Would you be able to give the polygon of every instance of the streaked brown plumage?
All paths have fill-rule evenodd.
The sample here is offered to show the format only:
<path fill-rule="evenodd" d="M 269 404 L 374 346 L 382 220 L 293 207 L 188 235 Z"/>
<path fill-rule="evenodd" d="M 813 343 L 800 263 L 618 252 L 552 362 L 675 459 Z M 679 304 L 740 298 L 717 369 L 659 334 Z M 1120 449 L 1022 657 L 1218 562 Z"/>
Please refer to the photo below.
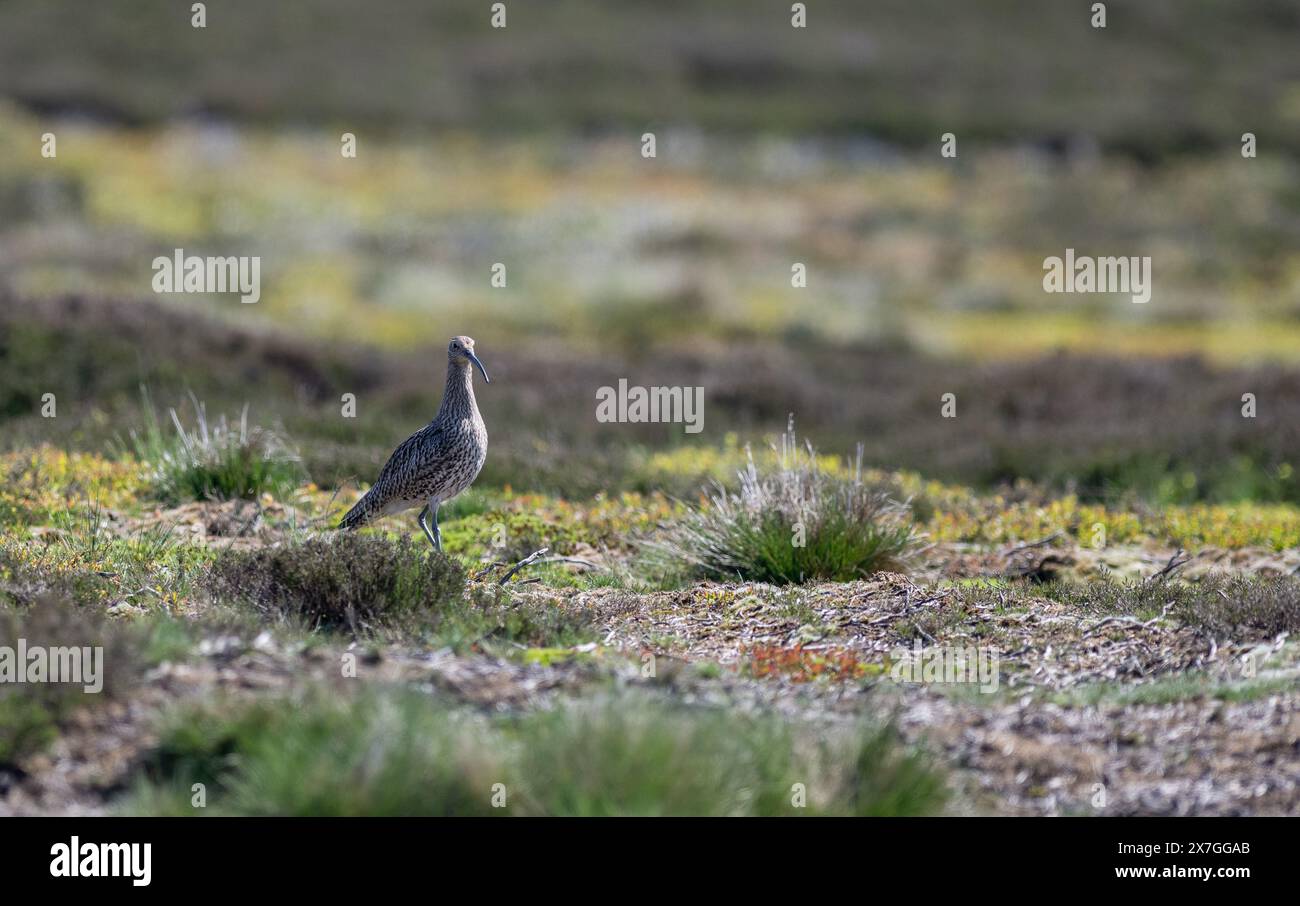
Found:
<path fill-rule="evenodd" d="M 355 529 L 379 517 L 422 506 L 417 522 L 436 549 L 442 550 L 436 514 L 439 505 L 468 488 L 476 478 L 486 459 L 488 436 L 477 406 L 472 385 L 472 368 L 477 365 L 486 382 L 490 382 L 482 364 L 474 353 L 474 340 L 466 336 L 458 336 L 449 341 L 446 385 L 441 405 L 434 420 L 402 443 L 394 452 L 369 491 L 342 519 L 339 529 Z M 432 530 L 425 518 L 432 517 Z"/>

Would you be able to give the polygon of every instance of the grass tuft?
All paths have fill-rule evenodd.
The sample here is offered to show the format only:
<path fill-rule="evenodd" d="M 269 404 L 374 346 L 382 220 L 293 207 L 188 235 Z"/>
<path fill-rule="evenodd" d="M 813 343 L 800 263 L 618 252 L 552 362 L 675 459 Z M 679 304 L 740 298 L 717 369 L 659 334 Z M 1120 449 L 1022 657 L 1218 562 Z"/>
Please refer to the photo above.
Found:
<path fill-rule="evenodd" d="M 283 496 L 297 486 L 302 477 L 297 455 L 280 435 L 270 429 L 248 425 L 248 405 L 242 409 L 238 423 L 231 424 L 224 415 L 209 423 L 205 404 L 190 395 L 195 417 L 194 425 L 187 428 L 174 408 L 168 412 L 175 433 L 164 432 L 146 391 L 144 392 L 145 428 L 130 434 L 132 452 L 136 458 L 148 464 L 148 480 L 154 494 L 165 503 L 176 504 L 191 500 L 255 499 L 265 492 Z"/>
<path fill-rule="evenodd" d="M 667 538 L 650 544 L 652 555 L 670 570 L 684 566 L 689 578 L 736 579 L 786 584 L 816 580 L 845 581 L 863 578 L 881 570 L 902 570 L 920 542 L 906 505 L 863 480 L 860 459 L 851 472 L 834 476 L 821 467 L 812 446 L 800 446 L 792 430 L 783 435 L 780 454 L 773 466 L 760 468 L 750 455 L 736 493 L 718 485 L 707 506 L 692 509 L 674 526 Z"/>

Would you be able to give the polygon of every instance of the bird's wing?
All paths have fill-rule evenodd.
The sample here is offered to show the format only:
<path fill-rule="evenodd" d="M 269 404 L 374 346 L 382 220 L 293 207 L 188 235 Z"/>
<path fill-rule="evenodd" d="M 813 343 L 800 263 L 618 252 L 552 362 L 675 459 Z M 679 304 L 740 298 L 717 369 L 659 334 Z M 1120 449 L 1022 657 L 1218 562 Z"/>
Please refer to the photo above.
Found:
<path fill-rule="evenodd" d="M 380 473 L 370 491 L 378 505 L 395 497 L 418 475 L 421 464 L 442 447 L 443 425 L 432 423 L 409 437 L 397 447 Z"/>

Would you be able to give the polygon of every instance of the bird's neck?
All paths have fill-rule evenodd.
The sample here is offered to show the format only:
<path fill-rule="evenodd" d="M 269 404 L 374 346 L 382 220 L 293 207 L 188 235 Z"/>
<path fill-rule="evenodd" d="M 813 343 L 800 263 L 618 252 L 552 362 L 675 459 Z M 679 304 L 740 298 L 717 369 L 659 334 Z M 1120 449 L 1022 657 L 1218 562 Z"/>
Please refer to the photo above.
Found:
<path fill-rule="evenodd" d="M 469 362 L 449 362 L 443 399 L 437 416 L 438 420 L 467 418 L 477 415 L 476 401 L 472 384 L 472 370 Z"/>

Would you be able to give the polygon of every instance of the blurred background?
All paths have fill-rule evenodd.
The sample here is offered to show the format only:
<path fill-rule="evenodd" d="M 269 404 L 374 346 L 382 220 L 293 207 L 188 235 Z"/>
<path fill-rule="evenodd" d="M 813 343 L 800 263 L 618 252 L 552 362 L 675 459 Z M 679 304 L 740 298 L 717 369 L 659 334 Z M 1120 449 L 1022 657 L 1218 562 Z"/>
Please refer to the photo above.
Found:
<path fill-rule="evenodd" d="M 1085 2 L 811 2 L 800 30 L 787 2 L 506 2 L 507 28 L 491 28 L 491 3 L 315 0 L 294 5 L 231 0 L 207 4 L 205 29 L 192 28 L 190 3 L 0 0 L 0 446 L 52 443 L 103 451 L 142 419 L 142 384 L 160 406 L 182 405 L 189 390 L 216 412 L 251 404 L 254 419 L 284 427 L 322 487 L 370 477 L 395 443 L 435 412 L 449 335 L 472 334 L 494 381 L 478 395 L 494 442 L 484 481 L 575 495 L 622 488 L 683 490 L 730 467 L 727 452 L 783 429 L 789 415 L 823 451 L 849 452 L 861 441 L 869 463 L 988 488 L 1034 483 L 1092 498 L 1300 501 L 1293 466 L 1300 434 L 1300 1 L 1111 1 L 1101 30 Z M 598 425 L 594 391 L 618 382 L 704 386 L 705 432 L 687 437 L 677 425 Z M 261 256 L 261 302 L 243 306 L 235 295 L 154 295 L 150 262 L 179 248 L 188 254 Z M 1042 291 L 1043 259 L 1072 247 L 1081 255 L 1151 256 L 1155 289 L 1144 306 L 1123 295 L 1052 295 Z M 958 419 L 939 418 L 941 394 L 957 394 Z M 341 394 L 358 395 L 358 419 L 339 417 Z M 58 394 L 59 418 L 39 417 L 43 393 Z M 1241 395 L 1258 396 L 1258 418 L 1241 417 Z M 642 133 L 656 133 L 657 157 L 641 157 Z M 791 287 L 793 263 L 807 265 L 807 288 Z M 939 155 L 943 133 L 956 135 L 957 158 Z M 357 135 L 356 159 L 339 154 L 345 132 Z M 57 158 L 40 156 L 45 132 L 57 135 Z M 1244 132 L 1257 135 L 1258 157 L 1241 156 Z M 506 264 L 507 286 L 490 285 L 494 263 Z"/>

